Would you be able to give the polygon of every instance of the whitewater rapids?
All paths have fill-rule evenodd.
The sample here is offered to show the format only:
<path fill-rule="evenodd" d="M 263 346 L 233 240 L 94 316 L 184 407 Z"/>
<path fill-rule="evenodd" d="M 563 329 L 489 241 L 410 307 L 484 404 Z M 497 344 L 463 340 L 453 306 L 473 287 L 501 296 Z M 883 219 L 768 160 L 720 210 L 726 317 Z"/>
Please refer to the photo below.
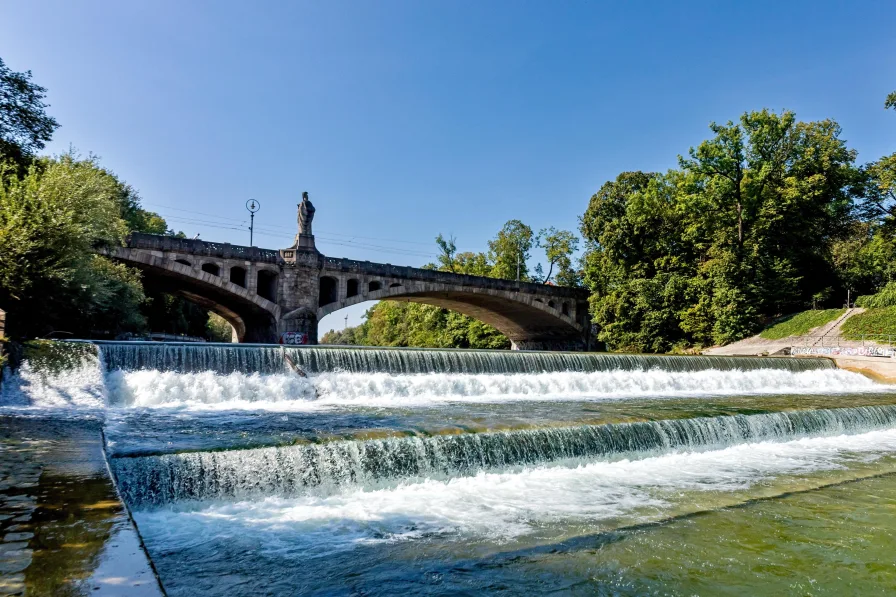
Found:
<path fill-rule="evenodd" d="M 655 369 L 644 371 L 557 372 L 530 374 L 460 374 L 440 373 L 405 375 L 382 373 L 325 373 L 306 378 L 288 374 L 231 373 L 224 375 L 212 372 L 188 373 L 148 370 L 110 372 L 106 381 L 110 407 L 172 407 L 191 408 L 301 410 L 334 407 L 423 407 L 455 402 L 492 402 L 538 400 L 621 400 L 626 398 L 782 394 L 828 394 L 882 391 L 886 388 L 859 374 L 833 369 L 792 372 L 781 369 L 676 371 Z"/>

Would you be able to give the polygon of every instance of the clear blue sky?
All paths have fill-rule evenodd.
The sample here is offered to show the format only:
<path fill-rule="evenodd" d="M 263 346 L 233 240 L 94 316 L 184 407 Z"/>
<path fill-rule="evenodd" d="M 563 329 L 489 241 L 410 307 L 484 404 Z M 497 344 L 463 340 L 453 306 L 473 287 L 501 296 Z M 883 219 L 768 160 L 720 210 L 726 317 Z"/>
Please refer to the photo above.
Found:
<path fill-rule="evenodd" d="M 896 88 L 896 3 L 889 1 L 837 2 L 525 2 L 521 1 L 185 2 L 4 1 L 0 3 L 0 55 L 13 70 L 32 70 L 35 81 L 49 89 L 50 112 L 62 124 L 48 150 L 56 154 L 72 146 L 99 155 L 104 164 L 138 189 L 147 207 L 163 214 L 174 228 L 205 239 L 247 244 L 245 199 L 256 198 L 264 205 L 256 220 L 256 245 L 274 248 L 288 245 L 295 229 L 295 204 L 307 189 L 317 209 L 314 225 L 319 248 L 326 254 L 416 266 L 431 260 L 436 234 L 455 234 L 460 250 L 481 250 L 505 221 L 517 217 L 536 229 L 552 225 L 572 229 L 598 186 L 625 170 L 663 170 L 675 165 L 676 156 L 708 136 L 708 122 L 736 119 L 745 109 L 793 109 L 801 119 L 835 118 L 864 162 L 896 150 L 896 114 L 883 111 L 884 96 Z"/>

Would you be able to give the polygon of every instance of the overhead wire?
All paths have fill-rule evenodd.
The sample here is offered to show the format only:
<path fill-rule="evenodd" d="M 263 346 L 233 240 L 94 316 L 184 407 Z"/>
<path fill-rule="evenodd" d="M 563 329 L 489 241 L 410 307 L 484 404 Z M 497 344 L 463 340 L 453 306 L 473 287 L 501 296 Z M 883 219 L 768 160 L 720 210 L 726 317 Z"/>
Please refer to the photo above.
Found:
<path fill-rule="evenodd" d="M 325 234 L 317 234 L 316 237 L 325 243 L 362 249 L 406 255 L 431 258 L 435 257 L 434 253 L 417 250 L 379 245 L 349 240 L 341 238 L 332 238 Z M 174 216 L 165 220 L 182 225 L 198 225 L 221 229 L 240 231 L 245 231 L 246 228 L 219 222 L 210 222 L 202 220 Z M 291 239 L 292 236 L 277 232 L 265 231 L 256 225 L 255 229 L 257 233 L 278 238 Z"/>
<path fill-rule="evenodd" d="M 154 207 L 195 214 L 213 218 L 220 220 L 228 220 L 232 222 L 236 222 L 245 223 L 245 219 L 235 218 L 214 214 L 159 204 L 152 202 L 144 202 L 144 205 L 150 205 Z M 324 231 L 322 234 L 326 234 L 332 236 L 351 238 L 361 238 L 369 240 L 376 240 L 386 242 L 431 246 L 431 244 L 418 241 L 411 241 L 399 239 L 390 239 L 384 238 Z M 292 228 L 284 227 L 271 224 L 262 225 L 256 226 L 255 230 L 260 230 L 261 228 L 276 229 L 287 231 L 292 231 Z"/>

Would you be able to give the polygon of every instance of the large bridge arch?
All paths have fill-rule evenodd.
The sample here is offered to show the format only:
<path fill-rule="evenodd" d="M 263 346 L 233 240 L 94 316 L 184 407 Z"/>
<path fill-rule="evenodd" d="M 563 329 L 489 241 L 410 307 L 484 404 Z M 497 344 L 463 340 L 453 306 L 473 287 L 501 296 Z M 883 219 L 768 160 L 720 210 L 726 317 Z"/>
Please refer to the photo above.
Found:
<path fill-rule="evenodd" d="M 405 279 L 373 278 L 359 281 L 357 274 L 347 274 L 345 282 L 356 281 L 357 293 L 347 293 L 317 308 L 317 320 L 345 308 L 367 301 L 390 300 L 428 304 L 464 314 L 490 325 L 508 337 L 515 349 L 582 349 L 587 339 L 587 305 L 578 302 L 575 297 L 560 297 L 549 301 L 535 295 L 497 288 L 452 285 Z M 338 274 L 324 272 L 327 279 L 338 279 Z M 348 287 L 347 283 L 338 285 Z"/>
<path fill-rule="evenodd" d="M 146 287 L 172 294 L 180 295 L 202 307 L 219 315 L 232 325 L 238 342 L 277 342 L 277 322 L 282 314 L 279 305 L 240 285 L 234 283 L 222 273 L 236 267 L 218 259 L 216 263 L 219 273 L 212 273 L 207 265 L 209 261 L 189 261 L 180 257 L 124 247 L 111 250 L 107 255 L 140 270 Z M 270 271 L 270 268 L 257 268 L 257 272 Z"/>

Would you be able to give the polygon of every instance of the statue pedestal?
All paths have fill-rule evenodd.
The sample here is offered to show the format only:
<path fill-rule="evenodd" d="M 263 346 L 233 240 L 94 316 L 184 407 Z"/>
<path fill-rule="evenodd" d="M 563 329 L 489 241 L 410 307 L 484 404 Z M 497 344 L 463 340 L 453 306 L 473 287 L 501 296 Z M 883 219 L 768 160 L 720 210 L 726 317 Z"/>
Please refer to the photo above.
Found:
<path fill-rule="evenodd" d="M 316 250 L 314 236 L 310 235 L 300 234 L 295 237 L 295 242 L 294 247 L 299 250 Z"/>
<path fill-rule="evenodd" d="M 280 250 L 281 257 L 287 264 L 294 264 L 298 262 L 306 262 L 310 259 L 316 263 L 319 253 L 316 248 L 313 235 L 297 235 L 293 246 L 289 248 Z"/>

